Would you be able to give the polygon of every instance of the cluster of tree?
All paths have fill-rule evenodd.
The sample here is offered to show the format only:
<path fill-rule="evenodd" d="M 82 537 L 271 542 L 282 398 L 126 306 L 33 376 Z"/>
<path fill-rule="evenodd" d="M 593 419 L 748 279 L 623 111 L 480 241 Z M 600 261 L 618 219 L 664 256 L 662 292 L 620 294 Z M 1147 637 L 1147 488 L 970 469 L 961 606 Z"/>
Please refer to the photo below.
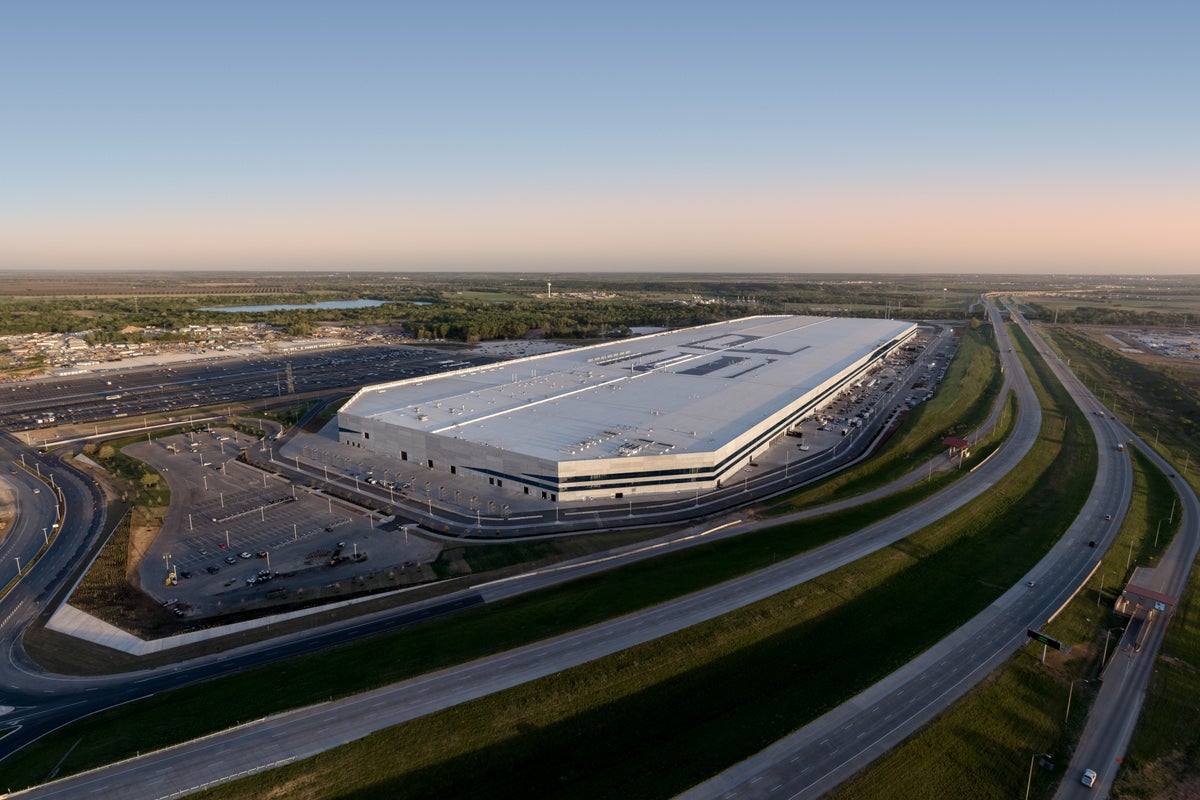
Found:
<path fill-rule="evenodd" d="M 1194 323 L 1196 315 L 1177 312 L 1144 311 L 1126 308 L 1104 308 L 1083 305 L 1071 308 L 1054 308 L 1034 303 L 1032 307 L 1035 318 L 1044 321 L 1056 321 L 1061 324 L 1073 324 L 1106 325 L 1132 327 L 1165 327 L 1184 326 L 1189 324 L 1189 317 Z"/>
<path fill-rule="evenodd" d="M 554 297 L 546 298 L 541 276 L 430 276 L 401 282 L 395 275 L 380 274 L 328 279 L 287 292 L 275 291 L 268 298 L 272 304 L 309 304 L 320 301 L 367 298 L 385 301 L 383 305 L 348 309 L 290 309 L 254 312 L 225 312 L 204 309 L 262 303 L 263 295 L 225 295 L 168 294 L 0 298 L 0 334 L 86 331 L 92 344 L 140 341 L 150 336 L 163 341 L 189 341 L 208 338 L 209 334 L 183 332 L 189 326 L 264 322 L 295 336 L 311 335 L 322 321 L 348 325 L 399 325 L 416 337 L 467 341 L 521 337 L 534 330 L 547 337 L 584 338 L 625 335 L 630 327 L 694 325 L 758 313 L 813 313 L 881 318 L 887 312 L 907 319 L 967 317 L 975 289 L 962 289 L 950 296 L 918 279 L 872 280 L 827 279 L 802 281 L 779 276 L 657 278 L 647 281 L 644 276 L 554 276 Z M 126 328 L 148 328 L 157 333 L 125 332 Z"/>

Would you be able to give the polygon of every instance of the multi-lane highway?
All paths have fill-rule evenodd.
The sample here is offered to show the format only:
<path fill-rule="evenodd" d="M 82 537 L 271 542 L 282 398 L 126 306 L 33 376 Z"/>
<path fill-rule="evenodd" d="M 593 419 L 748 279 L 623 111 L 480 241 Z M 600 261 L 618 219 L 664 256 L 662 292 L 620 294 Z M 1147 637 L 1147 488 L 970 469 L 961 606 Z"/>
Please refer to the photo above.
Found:
<path fill-rule="evenodd" d="M 261 721 L 214 737 L 33 790 L 27 796 L 84 796 L 87 790 L 110 796 L 157 796 L 306 755 L 388 725 L 556 671 L 676 630 L 777 592 L 853 560 L 919 528 L 995 484 L 1020 458 L 1036 436 L 1039 421 L 1029 412 L 1037 407 L 1025 380 L 1017 380 L 1023 414 L 1008 445 L 982 468 L 929 502 L 843 540 L 731 583 L 552 640 L 383 689 L 370 695 L 371 715 L 361 713 L 365 696 Z M 789 740 L 718 778 L 721 794 L 736 790 L 748 796 L 789 788 L 792 795 L 808 796 L 836 783 L 952 700 L 1013 649 L 1023 637 L 1025 627 L 1040 624 L 1084 578 L 1095 550 L 1087 547 L 1086 540 L 1096 538 L 1095 520 L 1111 512 L 1115 518 L 1103 535 L 1106 543 L 1118 524 L 1123 505 L 1114 506 L 1112 498 L 1128 497 L 1128 462 L 1100 467 L 1105 496 L 1093 495 L 1084 511 L 1087 530 L 1075 526 L 1035 570 L 1037 587 L 1015 587 L 974 622 L 883 683 L 814 724 L 823 731 L 812 760 L 798 756 Z M 474 589 L 466 595 L 439 602 L 479 603 L 573 576 L 569 565 Z M 137 678 L 141 695 L 194 676 L 188 666 L 173 674 Z M 131 688 L 129 677 L 112 678 L 112 699 Z M 576 568 L 583 571 L 621 563 L 620 557 L 603 563 L 593 557 Z M 312 639 L 299 635 L 270 647 L 303 646 Z M 884 707 L 903 685 L 910 696 L 893 707 Z M 697 788 L 695 797 L 716 794 L 717 781 Z M 1021 373 L 1011 355 L 1005 355 L 1010 376 Z M 247 649 L 246 661 L 276 655 Z M 834 740 L 849 742 L 847 748 L 828 748 Z M 883 717 L 883 725 L 872 728 L 863 723 Z M 339 631 L 320 632 L 332 641 Z"/>
<path fill-rule="evenodd" d="M 916 531 L 987 490 L 1021 459 L 1034 440 L 1041 422 L 1027 381 L 1020 378 L 1023 414 L 1008 444 L 984 466 L 929 501 L 818 550 L 775 565 L 767 570 L 628 616 L 521 649 L 390 687 L 373 699 L 374 716 L 363 717 L 353 699 L 312 710 L 312 723 L 306 722 L 307 713 L 267 719 L 238 729 L 240 743 L 235 757 L 229 747 L 213 749 L 213 742 L 230 733 L 136 759 L 120 766 L 33 790 L 28 796 L 54 796 L 46 793 L 87 786 L 134 791 L 138 785 L 155 789 L 127 796 L 149 796 L 164 787 L 151 781 L 169 762 L 174 791 L 269 763 L 311 754 L 308 744 L 301 750 L 277 749 L 281 741 L 293 741 L 290 732 L 309 724 L 315 726 L 305 741 L 323 742 L 315 730 L 340 730 L 342 737 L 360 736 L 411 716 L 413 707 L 425 713 L 569 667 L 700 622 L 784 590 L 857 559 Z M 574 576 L 572 569 L 556 568 L 477 588 L 475 592 L 487 601 Z M 607 560 L 592 558 L 577 567 L 581 572 L 621 563 L 620 557 Z M 1023 374 L 1009 355 L 1009 374 Z M 254 737 L 255 747 L 246 747 L 247 737 Z M 189 764 L 185 772 L 178 771 L 181 761 Z"/>

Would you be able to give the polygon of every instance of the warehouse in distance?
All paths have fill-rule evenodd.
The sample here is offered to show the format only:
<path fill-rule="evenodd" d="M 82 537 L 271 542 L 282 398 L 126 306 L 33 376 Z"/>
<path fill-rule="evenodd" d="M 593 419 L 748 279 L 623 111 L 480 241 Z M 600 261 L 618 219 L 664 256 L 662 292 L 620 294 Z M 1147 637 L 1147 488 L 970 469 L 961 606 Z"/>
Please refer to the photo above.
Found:
<path fill-rule="evenodd" d="M 606 343 L 366 387 L 354 395 L 338 413 L 338 439 L 343 445 L 377 452 L 494 487 L 518 491 L 550 501 L 624 497 L 715 488 L 748 463 L 778 437 L 857 380 L 917 332 L 912 322 L 808 316 L 757 316 Z"/>

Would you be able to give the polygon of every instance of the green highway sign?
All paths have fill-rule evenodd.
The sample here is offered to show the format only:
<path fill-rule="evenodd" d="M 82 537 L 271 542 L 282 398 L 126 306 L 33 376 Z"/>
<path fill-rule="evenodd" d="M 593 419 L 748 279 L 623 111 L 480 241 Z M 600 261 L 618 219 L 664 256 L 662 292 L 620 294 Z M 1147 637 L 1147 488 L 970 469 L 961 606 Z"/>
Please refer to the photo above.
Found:
<path fill-rule="evenodd" d="M 1061 642 L 1039 631 L 1028 629 L 1027 634 L 1030 638 L 1042 644 L 1057 650 L 1064 650 L 1063 646 Z"/>

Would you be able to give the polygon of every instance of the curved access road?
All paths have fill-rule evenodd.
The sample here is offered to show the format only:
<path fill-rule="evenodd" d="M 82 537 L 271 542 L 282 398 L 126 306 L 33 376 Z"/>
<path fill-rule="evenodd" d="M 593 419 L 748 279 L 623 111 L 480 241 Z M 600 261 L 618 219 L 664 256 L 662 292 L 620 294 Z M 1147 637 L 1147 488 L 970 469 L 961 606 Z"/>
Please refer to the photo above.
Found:
<path fill-rule="evenodd" d="M 1002 325 L 997 327 L 1003 357 L 1020 399 L 1021 412 L 1010 440 L 991 459 L 951 487 L 921 503 L 846 538 L 754 573 L 664 604 L 565 635 L 342 700 L 260 720 L 235 729 L 19 793 L 20 797 L 160 797 L 308 756 L 391 725 L 559 671 L 659 637 L 768 597 L 842 566 L 906 536 L 969 502 L 1002 480 L 1032 446 L 1040 427 L 1040 410 L 1028 380 L 1008 348 Z M 490 601 L 570 576 L 553 567 L 513 579 L 473 587 L 473 592 Z M 592 558 L 581 569 L 599 569 L 601 559 Z"/>
<path fill-rule="evenodd" d="M 708 798 L 808 798 L 821 796 L 872 762 L 920 728 L 1004 662 L 1027 638 L 1026 629 L 1039 628 L 1070 600 L 1089 577 L 1118 530 L 1132 494 L 1132 470 L 1126 456 L 1115 452 L 1119 434 L 1098 424 L 1097 416 L 1087 415 L 1100 448 L 1096 481 L 1080 515 L 1060 540 L 1025 579 L 1035 585 L 1022 584 L 1010 589 L 981 614 L 913 661 L 844 704 L 759 753 L 680 796 L 689 800 Z M 1042 355 L 1052 365 L 1077 404 L 1087 409 L 1088 398 L 1054 355 L 1018 315 L 1014 315 Z"/>

